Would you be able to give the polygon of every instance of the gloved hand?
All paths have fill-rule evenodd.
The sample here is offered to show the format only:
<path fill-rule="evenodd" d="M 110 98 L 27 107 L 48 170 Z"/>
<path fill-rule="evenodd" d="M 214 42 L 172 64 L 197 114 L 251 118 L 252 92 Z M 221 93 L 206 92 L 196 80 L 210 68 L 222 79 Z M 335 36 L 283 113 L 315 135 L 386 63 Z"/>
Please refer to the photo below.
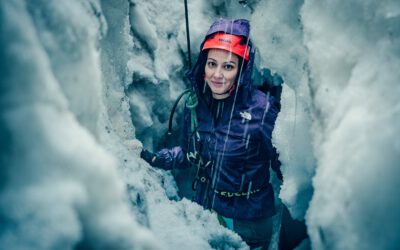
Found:
<path fill-rule="evenodd" d="M 140 152 L 140 157 L 150 164 L 151 166 L 155 166 L 154 165 L 157 159 L 157 154 L 156 154 L 145 149 L 142 149 L 141 154 Z"/>

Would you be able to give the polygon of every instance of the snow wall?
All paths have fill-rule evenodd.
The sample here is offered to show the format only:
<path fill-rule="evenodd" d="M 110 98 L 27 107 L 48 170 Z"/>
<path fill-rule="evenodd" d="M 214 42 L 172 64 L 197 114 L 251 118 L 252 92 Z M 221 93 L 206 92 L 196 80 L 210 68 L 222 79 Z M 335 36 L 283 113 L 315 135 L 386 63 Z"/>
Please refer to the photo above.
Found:
<path fill-rule="evenodd" d="M 248 248 L 237 235 L 219 226 L 215 216 L 190 201 L 178 196 L 184 191 L 179 182 L 185 175 L 153 169 L 139 158 L 141 144 L 150 149 L 158 149 L 165 130 L 172 102 L 185 87 L 184 73 L 188 68 L 183 1 L 106 0 L 36 1 L 10 0 L 0 2 L 0 150 L 0 249 L 244 249 Z M 282 109 L 274 133 L 274 142 L 280 154 L 284 179 L 279 196 L 294 218 L 306 220 L 310 242 L 302 248 L 323 249 L 396 249 L 400 244 L 400 202 L 396 195 L 400 176 L 400 139 L 398 135 L 400 124 L 400 84 L 400 3 L 396 1 L 278 1 L 199 1 L 189 1 L 192 58 L 196 57 L 202 37 L 213 20 L 219 17 L 237 17 L 250 19 L 252 26 L 252 38 L 258 49 L 256 81 L 262 81 L 267 68 L 283 77 Z M 178 180 L 179 190 L 174 179 Z"/>

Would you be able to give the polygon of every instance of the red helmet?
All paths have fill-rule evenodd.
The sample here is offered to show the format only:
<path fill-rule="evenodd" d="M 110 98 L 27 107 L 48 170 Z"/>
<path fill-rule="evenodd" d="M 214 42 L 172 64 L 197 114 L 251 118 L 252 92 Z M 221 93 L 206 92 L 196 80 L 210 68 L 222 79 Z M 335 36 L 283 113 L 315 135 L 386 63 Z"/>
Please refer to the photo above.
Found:
<path fill-rule="evenodd" d="M 207 39 L 203 46 L 202 51 L 206 49 L 222 49 L 233 53 L 245 59 L 245 60 L 249 60 L 249 50 L 246 44 L 241 43 L 241 42 L 243 38 L 240 36 L 224 33 L 216 33 L 216 34 Z"/>

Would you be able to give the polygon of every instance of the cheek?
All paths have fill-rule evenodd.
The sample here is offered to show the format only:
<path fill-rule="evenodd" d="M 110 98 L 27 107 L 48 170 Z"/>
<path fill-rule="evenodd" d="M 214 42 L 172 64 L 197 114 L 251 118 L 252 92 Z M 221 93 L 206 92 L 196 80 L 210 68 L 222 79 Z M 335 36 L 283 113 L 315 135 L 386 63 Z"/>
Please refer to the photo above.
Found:
<path fill-rule="evenodd" d="M 231 82 L 235 81 L 235 80 L 237 73 L 238 72 L 229 72 L 231 73 L 226 76 L 226 80 Z"/>
<path fill-rule="evenodd" d="M 206 67 L 205 70 L 205 79 L 209 79 L 212 75 L 212 71 Z"/>

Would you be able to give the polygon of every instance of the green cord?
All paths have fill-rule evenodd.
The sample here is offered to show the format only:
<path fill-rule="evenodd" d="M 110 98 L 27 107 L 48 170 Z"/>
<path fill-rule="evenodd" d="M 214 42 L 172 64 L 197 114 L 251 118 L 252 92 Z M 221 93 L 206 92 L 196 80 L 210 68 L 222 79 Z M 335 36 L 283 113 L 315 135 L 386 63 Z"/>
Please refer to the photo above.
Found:
<path fill-rule="evenodd" d="M 186 106 L 191 112 L 191 131 L 192 133 L 195 132 L 198 125 L 197 119 L 196 108 L 198 104 L 198 100 L 196 95 L 193 91 L 189 93 L 189 95 L 186 100 Z"/>

